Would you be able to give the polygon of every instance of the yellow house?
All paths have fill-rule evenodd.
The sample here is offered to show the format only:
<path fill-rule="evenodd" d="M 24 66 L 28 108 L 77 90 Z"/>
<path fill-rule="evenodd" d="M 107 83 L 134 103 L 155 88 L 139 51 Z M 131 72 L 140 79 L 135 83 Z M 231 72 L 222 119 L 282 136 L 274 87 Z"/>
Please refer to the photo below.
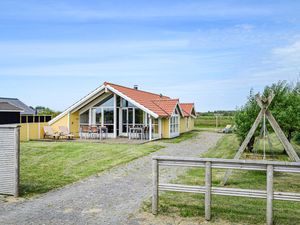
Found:
<path fill-rule="evenodd" d="M 147 133 L 146 138 L 152 140 L 163 138 L 171 138 L 179 136 L 181 133 L 189 131 L 194 128 L 194 123 L 195 113 L 194 104 L 188 103 L 179 103 L 179 99 L 172 99 L 169 97 L 140 90 L 136 86 L 133 88 L 126 87 L 119 85 L 106 82 L 105 83 L 71 106 L 59 115 L 51 120 L 49 124 L 55 131 L 59 132 L 59 126 L 64 126 L 68 127 L 69 131 L 77 137 L 83 138 L 87 129 L 105 128 L 107 132 L 107 136 L 111 138 L 124 137 L 128 137 L 134 128 L 140 128 L 143 133 Z"/>

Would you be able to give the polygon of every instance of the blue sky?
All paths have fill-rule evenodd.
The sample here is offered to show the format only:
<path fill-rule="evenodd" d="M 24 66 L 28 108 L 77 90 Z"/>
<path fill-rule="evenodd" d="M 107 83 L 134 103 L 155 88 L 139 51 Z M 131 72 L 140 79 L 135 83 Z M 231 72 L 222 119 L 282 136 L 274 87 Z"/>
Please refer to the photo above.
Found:
<path fill-rule="evenodd" d="M 295 81 L 299 79 L 300 67 L 300 1 L 194 1 L 190 0 L 130 1 L 110 1 L 104 0 L 66 1 L 0 0 L 0 96 L 9 97 L 16 97 L 33 106 L 42 105 L 58 110 L 64 109 L 106 81 L 132 86 L 137 83 L 141 89 L 165 94 L 175 98 L 179 97 L 182 102 L 195 102 L 198 111 L 225 109 L 234 109 L 244 103 L 251 88 L 260 92 L 263 86 L 279 80 Z"/>

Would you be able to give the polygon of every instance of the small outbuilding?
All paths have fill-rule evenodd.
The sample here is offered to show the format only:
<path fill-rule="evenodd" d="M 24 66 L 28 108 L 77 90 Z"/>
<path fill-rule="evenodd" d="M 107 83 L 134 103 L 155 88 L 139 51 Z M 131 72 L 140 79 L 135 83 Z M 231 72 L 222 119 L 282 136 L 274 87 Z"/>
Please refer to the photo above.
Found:
<path fill-rule="evenodd" d="M 23 110 L 14 105 L 7 102 L 0 102 L 0 124 L 19 124 L 20 120 L 20 114 Z"/>

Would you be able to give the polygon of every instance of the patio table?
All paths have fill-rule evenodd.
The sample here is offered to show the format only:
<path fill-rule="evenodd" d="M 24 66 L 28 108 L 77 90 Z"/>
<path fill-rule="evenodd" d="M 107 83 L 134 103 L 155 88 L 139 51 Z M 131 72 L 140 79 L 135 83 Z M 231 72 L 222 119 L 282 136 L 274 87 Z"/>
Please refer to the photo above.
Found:
<path fill-rule="evenodd" d="M 132 137 L 132 134 L 136 133 L 134 134 L 141 134 L 141 139 L 143 139 L 142 136 L 143 138 L 142 134 L 143 136 L 143 128 L 139 127 L 133 127 L 135 128 L 130 128 L 129 131 L 129 139 L 132 139 L 131 135 Z"/>

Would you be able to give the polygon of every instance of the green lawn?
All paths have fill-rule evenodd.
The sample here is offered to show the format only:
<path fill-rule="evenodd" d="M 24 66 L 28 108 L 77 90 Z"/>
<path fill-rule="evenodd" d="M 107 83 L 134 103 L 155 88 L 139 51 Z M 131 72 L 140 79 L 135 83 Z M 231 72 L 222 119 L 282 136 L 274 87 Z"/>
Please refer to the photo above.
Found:
<path fill-rule="evenodd" d="M 21 196 L 25 197 L 29 197 L 33 195 L 47 192 L 53 189 L 58 188 L 113 167 L 119 164 L 125 163 L 163 148 L 160 145 L 151 143 L 139 145 L 127 144 L 112 144 L 92 143 L 58 142 L 33 142 L 25 142 L 21 143 L 21 167 L 20 175 L 21 173 L 20 188 Z"/>
<path fill-rule="evenodd" d="M 216 117 L 214 116 L 204 116 L 200 115 L 196 118 L 195 122 L 195 126 L 197 127 L 204 128 L 216 128 Z M 219 117 L 218 118 L 218 127 L 219 129 L 223 128 L 227 125 L 229 124 L 233 124 L 234 123 L 233 118 L 232 116 L 221 116 Z"/>
<path fill-rule="evenodd" d="M 219 220 L 228 221 L 229 223 L 252 224 L 265 224 L 265 220 L 266 200 L 254 199 L 240 197 L 218 196 L 213 196 L 212 213 L 212 218 L 215 222 Z M 204 195 L 182 193 L 166 192 L 161 194 L 159 205 L 159 214 L 171 216 L 192 217 L 204 217 Z M 242 171 L 238 170 L 230 177 L 227 187 L 234 187 L 252 189 L 258 189 L 265 190 L 266 186 L 266 179 L 265 172 L 253 171 Z M 299 224 L 300 218 L 300 202 L 294 202 L 274 201 L 274 210 L 275 224 L 281 224 L 294 225 Z M 218 158 L 233 158 L 235 152 L 238 148 L 239 142 L 234 134 L 229 134 L 220 140 L 215 148 L 209 150 L 203 157 Z M 293 174 L 275 173 L 274 185 L 275 191 L 287 191 L 300 193 L 300 174 Z M 204 185 L 204 169 L 191 169 L 184 175 L 172 182 L 173 183 L 193 185 Z M 275 151 L 276 159 L 287 160 L 286 156 L 282 154 L 282 148 L 277 139 L 272 135 Z M 213 169 L 213 186 L 219 186 L 224 174 L 224 170 L 219 170 Z M 254 156 L 248 153 L 243 155 L 243 158 L 253 158 Z M 145 210 L 150 211 L 150 202 L 145 203 Z M 300 147 L 295 145 L 298 155 L 300 152 Z"/>
<path fill-rule="evenodd" d="M 195 137 L 199 134 L 199 131 L 196 130 L 194 131 L 187 132 L 182 134 L 178 137 L 170 139 L 165 139 L 161 141 L 165 143 L 170 143 L 174 144 L 182 142 Z"/>

